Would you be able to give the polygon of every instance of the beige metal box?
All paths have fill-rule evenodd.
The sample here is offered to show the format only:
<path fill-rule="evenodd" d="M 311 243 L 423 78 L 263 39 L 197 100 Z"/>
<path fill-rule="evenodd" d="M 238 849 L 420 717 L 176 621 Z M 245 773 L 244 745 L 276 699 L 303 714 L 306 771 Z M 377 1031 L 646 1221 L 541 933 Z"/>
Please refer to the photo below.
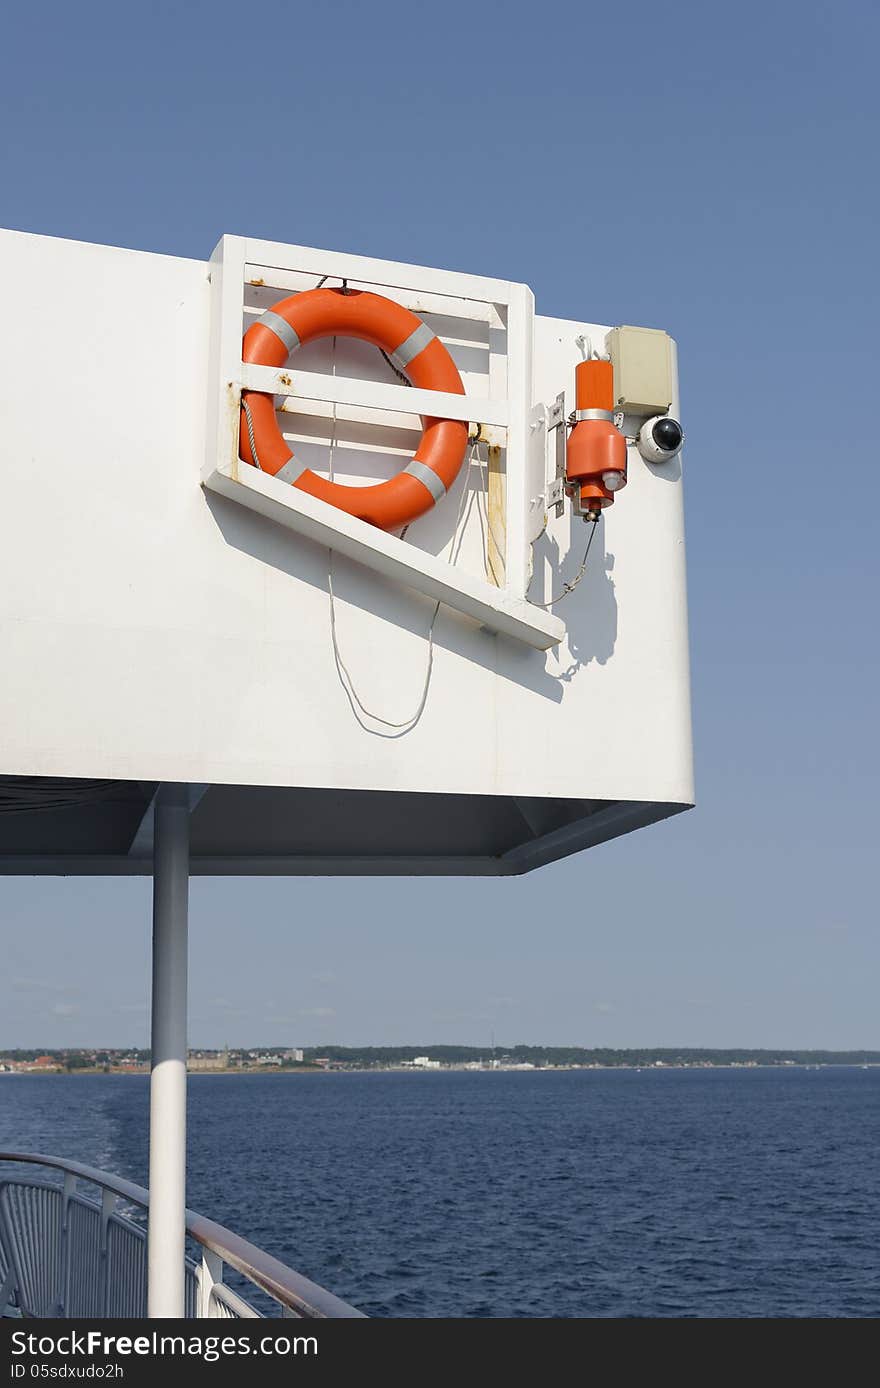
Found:
<path fill-rule="evenodd" d="M 672 340 L 665 331 L 631 326 L 621 326 L 612 329 L 607 340 L 614 371 L 615 397 L 617 408 L 628 414 L 651 416 L 668 412 L 673 398 L 673 379 Z"/>

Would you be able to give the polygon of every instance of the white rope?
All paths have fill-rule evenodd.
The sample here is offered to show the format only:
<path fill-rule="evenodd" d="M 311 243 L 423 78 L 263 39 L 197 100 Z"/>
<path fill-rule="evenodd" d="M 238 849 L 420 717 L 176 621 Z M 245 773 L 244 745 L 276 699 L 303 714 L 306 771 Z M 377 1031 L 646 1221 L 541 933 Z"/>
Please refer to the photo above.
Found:
<path fill-rule="evenodd" d="M 427 702 L 433 668 L 434 643 L 433 639 L 435 626 L 440 607 L 439 601 L 435 604 L 427 632 L 428 649 L 425 674 L 421 694 L 414 712 L 402 721 L 389 720 L 369 710 L 358 694 L 351 674 L 342 656 L 339 645 L 333 578 L 333 549 L 328 550 L 328 585 L 331 641 L 335 665 L 339 679 L 356 719 L 362 728 L 373 735 L 391 738 L 403 736 L 414 728 L 420 719 Z M 476 442 L 471 448 L 463 482 L 461 498 L 450 547 L 449 562 L 454 566 L 459 555 L 464 535 L 464 527 L 459 533 L 468 493 L 468 486 L 477 448 Z M 334 481 L 334 459 L 337 425 L 337 403 L 333 402 L 329 449 L 329 479 Z M 246 398 L 241 397 L 253 460 L 260 468 L 250 411 Z M 332 360 L 331 375 L 336 376 L 336 336 L 333 336 L 331 350 Z M 364 719 L 380 724 L 379 728 L 370 726 Z M 406 534 L 407 525 L 401 534 Z"/>
<path fill-rule="evenodd" d="M 428 647 L 425 674 L 420 697 L 413 713 L 401 721 L 388 720 L 367 707 L 356 690 L 353 678 L 341 654 L 338 635 L 333 580 L 333 551 L 329 550 L 328 587 L 330 606 L 330 629 L 334 661 L 339 679 L 357 721 L 364 730 L 374 735 L 389 738 L 403 737 L 416 726 L 424 711 L 428 697 L 433 669 L 434 643 L 434 629 L 441 605 L 439 601 L 434 606 L 427 632 Z M 459 533 L 466 502 L 471 471 L 476 454 L 476 443 L 469 450 L 468 465 L 464 475 L 459 508 L 450 545 L 449 562 L 454 566 L 460 552 L 464 529 Z M 333 407 L 329 456 L 330 481 L 334 476 L 333 460 L 336 443 L 336 403 Z M 332 346 L 332 375 L 336 375 L 336 340 L 334 336 Z M 364 719 L 380 724 L 379 728 L 370 726 Z"/>
<path fill-rule="evenodd" d="M 241 404 L 245 417 L 251 452 L 254 464 L 259 471 L 263 469 L 258 457 L 252 418 L 249 403 L 244 392 L 241 397 Z"/>
<path fill-rule="evenodd" d="M 441 603 L 437 602 L 433 609 L 426 636 L 428 647 L 424 680 L 417 704 L 412 714 L 400 721 L 389 720 L 369 709 L 356 690 L 353 678 L 341 654 L 338 636 L 333 583 L 333 553 L 331 549 L 328 570 L 328 585 L 330 601 L 330 628 L 334 660 L 339 678 L 356 720 L 364 730 L 374 735 L 389 738 L 398 738 L 413 730 L 421 718 L 427 702 L 433 669 L 434 645 L 434 631 Z M 454 566 L 458 558 L 465 533 L 462 521 L 468 496 L 469 481 L 476 454 L 476 445 L 472 445 L 463 481 L 459 508 L 451 541 L 448 560 Z M 332 476 L 332 452 L 335 445 L 335 415 L 331 437 L 331 480 Z M 379 728 L 370 726 L 364 719 L 380 724 Z"/>

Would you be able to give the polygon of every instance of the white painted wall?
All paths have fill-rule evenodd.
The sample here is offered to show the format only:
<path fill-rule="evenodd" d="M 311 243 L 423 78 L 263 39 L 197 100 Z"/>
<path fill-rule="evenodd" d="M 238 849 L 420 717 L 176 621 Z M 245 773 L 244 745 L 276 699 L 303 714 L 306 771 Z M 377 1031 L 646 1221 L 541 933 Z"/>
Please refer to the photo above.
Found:
<path fill-rule="evenodd" d="M 570 629 L 563 647 L 545 654 L 488 633 L 443 608 L 436 625 L 433 682 L 424 716 L 412 732 L 393 741 L 365 733 L 354 720 L 335 671 L 329 635 L 326 550 L 200 486 L 206 434 L 210 295 L 207 264 L 3 231 L 0 235 L 0 662 L 0 774 L 445 791 L 689 803 L 692 797 L 683 521 L 679 463 L 653 470 L 630 449 L 630 483 L 603 521 L 585 581 L 558 609 Z M 425 668 L 430 602 L 336 556 L 337 621 L 344 655 L 367 706 L 390 719 L 404 719 L 418 700 Z M 563 386 L 572 394 L 577 334 L 594 326 L 538 317 L 534 329 L 535 400 L 552 401 Z M 577 567 L 587 535 L 583 523 L 566 515 L 537 544 L 532 597 L 541 600 Z M 455 495 L 423 523 L 430 548 L 458 507 Z M 464 546 L 472 567 L 480 530 L 474 510 Z"/>

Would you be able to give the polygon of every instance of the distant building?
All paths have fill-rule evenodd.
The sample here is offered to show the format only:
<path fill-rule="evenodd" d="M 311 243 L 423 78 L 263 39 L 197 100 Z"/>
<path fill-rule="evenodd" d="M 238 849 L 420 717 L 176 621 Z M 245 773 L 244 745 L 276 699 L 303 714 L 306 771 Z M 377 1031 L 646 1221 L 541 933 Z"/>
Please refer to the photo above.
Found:
<path fill-rule="evenodd" d="M 304 1057 L 304 1053 L 302 1048 L 294 1048 L 283 1052 L 282 1058 L 287 1061 L 297 1063 L 303 1063 Z"/>
<path fill-rule="evenodd" d="M 227 1051 L 222 1052 L 190 1052 L 187 1059 L 187 1068 L 191 1071 L 200 1071 L 223 1070 L 229 1067 L 229 1055 Z"/>
<path fill-rule="evenodd" d="M 431 1059 L 427 1056 L 418 1056 L 413 1059 L 412 1064 L 413 1067 L 427 1070 L 439 1070 L 441 1067 L 441 1061 Z"/>
<path fill-rule="evenodd" d="M 47 1055 L 43 1055 L 37 1057 L 33 1062 L 25 1064 L 23 1068 L 32 1071 L 57 1071 L 60 1067 L 59 1063 L 54 1057 Z"/>

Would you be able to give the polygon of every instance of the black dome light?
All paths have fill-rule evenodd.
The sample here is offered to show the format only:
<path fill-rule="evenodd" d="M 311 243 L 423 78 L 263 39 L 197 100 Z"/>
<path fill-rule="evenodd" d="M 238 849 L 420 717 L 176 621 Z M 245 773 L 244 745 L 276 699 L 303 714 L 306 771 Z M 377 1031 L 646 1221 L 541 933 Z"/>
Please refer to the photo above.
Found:
<path fill-rule="evenodd" d="M 668 452 L 673 452 L 681 446 L 683 439 L 683 431 L 681 425 L 674 419 L 670 417 L 660 418 L 652 427 L 652 438 L 657 447 Z"/>

